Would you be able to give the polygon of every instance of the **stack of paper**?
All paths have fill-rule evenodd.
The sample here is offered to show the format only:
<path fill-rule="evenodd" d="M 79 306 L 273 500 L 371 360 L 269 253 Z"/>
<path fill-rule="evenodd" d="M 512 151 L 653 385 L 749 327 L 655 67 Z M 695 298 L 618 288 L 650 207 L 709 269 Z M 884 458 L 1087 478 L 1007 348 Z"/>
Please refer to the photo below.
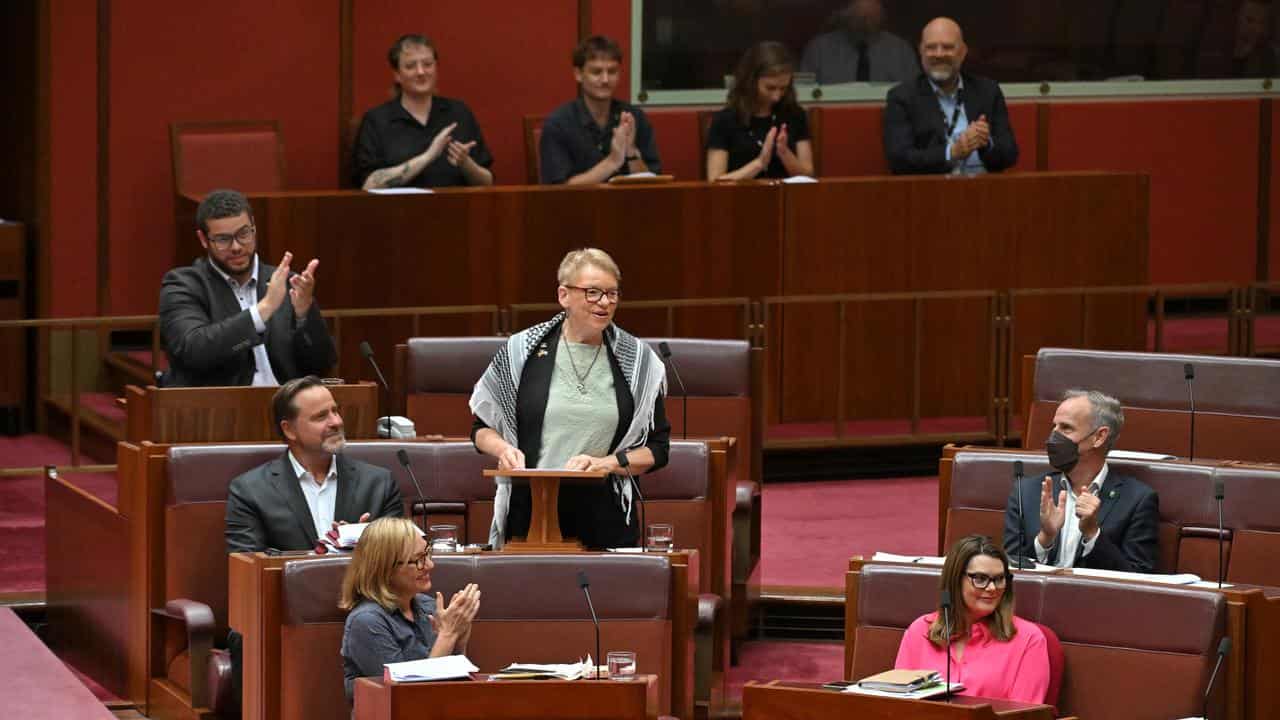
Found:
<path fill-rule="evenodd" d="M 344 549 L 354 548 L 364 530 L 371 523 L 356 523 L 352 524 L 343 524 L 338 526 L 338 538 L 336 543 L 337 547 Z"/>
<path fill-rule="evenodd" d="M 865 689 L 898 693 L 909 693 L 942 682 L 937 671 L 925 670 L 893 669 L 870 676 L 859 681 L 857 685 Z"/>
<path fill-rule="evenodd" d="M 518 679 L 549 679 L 574 680 L 592 676 L 592 660 L 589 655 L 586 660 L 581 660 L 575 663 L 561 664 L 548 664 L 514 663 L 501 670 L 489 678 L 494 680 L 501 679 L 513 680 Z"/>
<path fill-rule="evenodd" d="M 872 556 L 872 561 L 882 562 L 909 563 L 934 566 L 942 566 L 946 558 L 935 556 L 917 556 L 899 555 L 882 552 L 877 552 Z"/>
<path fill-rule="evenodd" d="M 448 655 L 440 657 L 383 665 L 391 681 L 399 682 L 411 682 L 462 679 L 469 679 L 471 673 L 478 672 L 478 668 L 462 655 Z"/>
<path fill-rule="evenodd" d="M 1201 581 L 1200 577 L 1191 573 L 1177 574 L 1150 574 L 1077 567 L 1072 569 L 1072 574 L 1082 576 L 1132 581 L 1137 581 L 1177 585 L 1191 585 Z"/>

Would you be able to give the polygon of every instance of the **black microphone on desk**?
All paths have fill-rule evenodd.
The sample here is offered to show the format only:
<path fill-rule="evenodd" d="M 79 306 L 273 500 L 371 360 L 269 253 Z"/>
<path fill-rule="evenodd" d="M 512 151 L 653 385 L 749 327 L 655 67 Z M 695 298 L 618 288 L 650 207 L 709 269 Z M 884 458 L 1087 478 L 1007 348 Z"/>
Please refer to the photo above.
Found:
<path fill-rule="evenodd" d="M 578 582 L 586 597 L 593 622 L 595 627 L 596 641 L 596 656 L 593 662 L 594 666 L 594 671 L 596 679 L 601 679 L 599 671 L 600 653 L 601 644 L 599 623 L 598 618 L 593 606 L 589 590 L 589 584 L 586 572 L 580 569 L 577 574 Z"/>
<path fill-rule="evenodd" d="M 426 533 L 426 500 L 420 484 L 411 466 L 408 454 L 406 450 L 401 447 L 396 454 L 399 462 L 409 475 L 416 491 L 418 498 L 418 502 L 412 505 L 413 510 L 410 516 L 421 516 L 420 527 Z"/>
<path fill-rule="evenodd" d="M 687 412 L 688 394 L 687 389 L 681 377 L 676 364 L 672 359 L 672 352 L 667 342 L 664 341 L 659 343 L 659 351 L 660 355 L 664 361 L 669 363 L 680 387 L 682 400 L 682 439 L 687 440 L 688 435 L 687 428 Z"/>
<path fill-rule="evenodd" d="M 361 341 L 359 348 L 361 353 L 372 366 L 383 388 L 388 407 L 388 411 L 385 417 L 386 421 L 387 438 L 392 438 L 391 425 L 391 418 L 389 410 L 390 400 L 390 388 L 374 356 L 373 350 L 367 341 Z"/>
<path fill-rule="evenodd" d="M 1223 516 L 1223 505 L 1225 494 L 1224 479 L 1217 475 L 1216 468 L 1213 472 L 1213 490 L 1217 507 L 1218 527 L 1218 586 L 1220 590 L 1224 580 L 1224 539 Z"/>
<path fill-rule="evenodd" d="M 1205 690 L 1202 703 L 1202 716 L 1207 720 L 1209 717 L 1208 709 L 1209 699 L 1222 663 L 1225 657 L 1230 651 L 1232 642 L 1230 636 L 1224 636 L 1220 641 L 1217 651 L 1217 657 L 1214 668 Z"/>
<path fill-rule="evenodd" d="M 1018 542 L 1016 555 L 1011 560 L 1016 569 L 1034 569 L 1035 563 L 1033 559 L 1029 558 L 1024 554 L 1026 549 L 1024 519 L 1024 508 L 1021 487 L 1024 477 L 1024 470 L 1023 461 L 1014 461 L 1014 491 L 1017 497 L 1018 521 Z"/>
<path fill-rule="evenodd" d="M 1184 376 L 1187 383 L 1189 401 L 1190 417 L 1189 440 L 1189 460 L 1194 460 L 1195 418 L 1194 386 L 1195 372 L 1194 365 L 1188 362 L 1183 364 Z"/>
<path fill-rule="evenodd" d="M 946 663 L 944 700 L 949 703 L 951 699 L 951 661 L 952 627 L 951 617 L 952 613 L 952 599 L 950 590 L 944 589 L 940 593 L 940 604 L 944 617 L 944 626 L 946 634 Z"/>

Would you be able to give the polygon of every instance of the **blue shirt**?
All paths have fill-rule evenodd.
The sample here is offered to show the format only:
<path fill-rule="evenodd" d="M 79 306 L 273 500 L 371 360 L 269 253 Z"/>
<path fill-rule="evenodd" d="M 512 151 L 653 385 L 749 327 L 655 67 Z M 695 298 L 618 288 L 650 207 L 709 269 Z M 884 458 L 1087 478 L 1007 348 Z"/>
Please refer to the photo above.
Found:
<path fill-rule="evenodd" d="M 937 98 L 950 134 L 947 138 L 946 159 L 952 166 L 951 174 L 977 175 L 985 173 L 986 169 L 977 151 L 972 152 L 962 161 L 952 161 L 951 145 L 962 135 L 969 125 L 966 109 L 961 101 L 964 87 L 962 76 L 958 76 L 958 83 L 955 93 L 948 95 L 929 77 L 929 82 Z"/>
<path fill-rule="evenodd" d="M 412 604 L 414 619 L 411 623 L 398 608 L 389 610 L 370 600 L 364 600 L 351 610 L 345 621 L 341 650 L 343 661 L 345 694 L 349 704 L 353 702 L 354 680 L 359 677 L 382 677 L 384 664 L 424 659 L 428 657 L 436 639 L 430 618 L 436 611 L 436 601 L 429 595 L 420 593 L 415 595 Z"/>

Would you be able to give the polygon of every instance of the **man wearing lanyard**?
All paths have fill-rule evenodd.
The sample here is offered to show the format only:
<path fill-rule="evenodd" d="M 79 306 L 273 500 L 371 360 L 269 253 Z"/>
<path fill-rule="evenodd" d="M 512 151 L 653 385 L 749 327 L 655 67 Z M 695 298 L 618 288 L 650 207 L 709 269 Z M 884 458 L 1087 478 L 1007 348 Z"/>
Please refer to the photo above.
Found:
<path fill-rule="evenodd" d="M 884 120 L 884 147 L 889 166 L 894 174 L 956 174 L 971 175 L 1004 170 L 1017 162 L 1018 150 L 1003 94 L 995 81 L 960 71 L 967 52 L 960 26 L 950 18 L 936 18 L 923 29 L 919 50 L 923 72 L 915 80 L 897 85 L 888 94 Z"/>

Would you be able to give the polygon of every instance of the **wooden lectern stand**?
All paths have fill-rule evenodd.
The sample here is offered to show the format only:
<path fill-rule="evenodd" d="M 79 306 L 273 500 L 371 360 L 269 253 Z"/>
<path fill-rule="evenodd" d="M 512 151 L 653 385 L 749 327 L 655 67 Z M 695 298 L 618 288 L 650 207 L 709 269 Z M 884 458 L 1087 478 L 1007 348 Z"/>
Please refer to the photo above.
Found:
<path fill-rule="evenodd" d="M 513 680 L 485 682 L 487 676 L 479 675 L 476 680 L 417 683 L 397 683 L 365 678 L 357 679 L 354 688 L 355 720 L 431 720 L 438 717 L 456 720 L 530 720 L 541 718 L 557 718 L 565 720 L 645 720 L 657 717 L 657 678 L 653 675 L 639 675 L 631 681 L 591 680 L 564 681 L 554 680 L 517 681 Z"/>
<path fill-rule="evenodd" d="M 531 489 L 532 501 L 531 519 L 528 534 L 523 540 L 508 541 L 502 550 L 513 552 L 551 552 L 580 551 L 584 547 L 575 540 L 566 541 L 561 534 L 558 515 L 558 504 L 559 488 L 562 481 L 600 482 L 608 475 L 602 471 L 571 471 L 560 469 L 525 469 L 507 471 L 483 470 L 484 477 L 506 477 L 521 481 L 527 481 Z"/>
<path fill-rule="evenodd" d="M 784 683 L 775 681 L 767 684 L 748 684 L 743 691 L 743 720 L 786 720 L 806 718 L 877 720 L 994 720 L 998 718 L 1016 718 L 1020 720 L 1053 720 L 1055 714 L 1052 706 L 956 695 L 949 703 L 938 700 L 917 700 L 846 693 L 825 689 L 811 683 Z"/>

